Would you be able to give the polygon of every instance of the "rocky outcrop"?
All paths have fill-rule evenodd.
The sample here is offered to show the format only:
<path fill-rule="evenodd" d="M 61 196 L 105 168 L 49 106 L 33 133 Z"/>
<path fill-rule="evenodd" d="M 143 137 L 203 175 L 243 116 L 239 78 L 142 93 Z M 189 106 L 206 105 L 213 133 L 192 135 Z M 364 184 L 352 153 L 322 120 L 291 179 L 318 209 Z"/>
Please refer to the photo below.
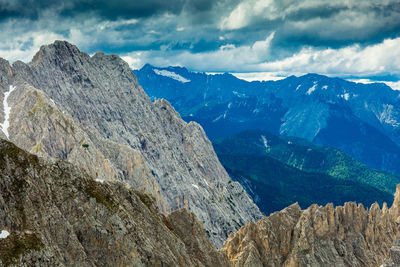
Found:
<path fill-rule="evenodd" d="M 11 143 L 0 139 L 0 232 L 9 234 L 0 236 L 0 265 L 31 266 L 229 266 L 226 257 L 215 249 L 206 236 L 193 214 L 185 210 L 175 212 L 165 219 L 158 211 L 153 199 L 149 196 L 135 190 L 126 184 L 119 182 L 97 182 L 84 171 L 62 160 L 47 160 L 41 159 L 20 149 Z M 181 230 L 191 230 L 189 235 L 182 235 Z"/>
<path fill-rule="evenodd" d="M 399 233 L 398 225 L 400 197 L 400 187 L 398 185 L 394 202 L 390 209 L 384 204 L 382 210 L 376 202 L 370 209 L 366 209 L 360 204 L 349 202 L 342 206 L 334 207 L 330 204 L 323 206 L 313 205 L 303 211 L 297 204 L 263 218 L 256 223 L 250 223 L 243 227 L 237 232 L 230 235 L 228 239 L 224 244 L 222 250 L 235 266 L 380 266 L 389 255 L 390 248 Z"/>
<path fill-rule="evenodd" d="M 98 53 L 91 57 L 67 42 L 56 41 L 54 44 L 42 47 L 29 65 L 18 61 L 11 66 L 4 62 L 0 65 L 1 85 L 4 93 L 11 84 L 16 87 L 8 99 L 11 110 L 8 132 L 10 140 L 24 149 L 41 156 L 63 158 L 85 169 L 98 179 L 123 181 L 154 196 L 161 212 L 167 214 L 177 209 L 186 208 L 194 213 L 204 225 L 211 240 L 219 247 L 228 234 L 246 223 L 260 218 L 261 214 L 257 207 L 240 185 L 232 181 L 219 162 L 209 141 L 202 128 L 196 123 L 185 123 L 166 100 L 151 102 L 137 82 L 128 65 L 117 56 Z"/>
<path fill-rule="evenodd" d="M 381 267 L 399 267 L 400 265 L 400 240 L 398 239 L 396 240 L 395 240 L 393 245 L 390 249 L 390 259 L 386 260 L 385 264 L 381 265 Z"/>

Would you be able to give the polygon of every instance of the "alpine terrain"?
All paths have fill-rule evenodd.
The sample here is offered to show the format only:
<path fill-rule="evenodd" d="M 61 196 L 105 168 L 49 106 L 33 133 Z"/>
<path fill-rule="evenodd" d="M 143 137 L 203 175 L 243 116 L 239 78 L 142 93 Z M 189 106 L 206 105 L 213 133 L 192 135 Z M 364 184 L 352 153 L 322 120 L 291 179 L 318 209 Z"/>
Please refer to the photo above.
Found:
<path fill-rule="evenodd" d="M 210 239 L 219 247 L 228 234 L 248 222 L 260 218 L 261 214 L 258 208 L 238 183 L 232 181 L 218 160 L 212 146 L 201 127 L 195 122 L 185 123 L 167 101 L 161 100 L 152 103 L 137 82 L 128 65 L 116 55 L 107 55 L 100 53 L 90 56 L 78 50 L 78 48 L 64 41 L 57 41 L 50 45 L 42 47 L 29 64 L 18 61 L 11 66 L 3 59 L 0 65 L 1 88 L 3 92 L 1 102 L 6 103 L 0 119 L 4 121 L 3 130 L 9 140 L 25 150 L 40 156 L 64 159 L 84 169 L 98 181 L 122 181 L 154 197 L 161 212 L 167 214 L 177 209 L 186 208 L 194 213 L 204 225 Z"/>
<path fill-rule="evenodd" d="M 367 84 L 356 83 L 337 78 L 332 78 L 315 74 L 308 74 L 300 77 L 292 76 L 279 81 L 247 82 L 227 73 L 214 75 L 189 71 L 185 68 L 179 67 L 158 68 L 147 64 L 142 69 L 134 71 L 140 83 L 152 99 L 165 98 L 171 103 L 186 121 L 197 121 L 203 126 L 208 136 L 213 140 L 226 136 L 230 136 L 245 130 L 253 129 L 266 130 L 276 135 L 301 137 L 313 143 L 337 148 L 372 168 L 400 173 L 400 93 L 381 83 Z"/>
<path fill-rule="evenodd" d="M 57 41 L 50 45 L 42 46 L 29 64 L 17 61 L 11 65 L 5 60 L 0 60 L 1 113 L 0 150 L 0 266 L 377 266 L 384 263 L 391 264 L 391 253 L 396 249 L 400 211 L 400 186 L 398 186 L 392 206 L 373 204 L 368 208 L 354 202 L 347 202 L 342 206 L 312 204 L 306 207 L 314 198 L 302 203 L 303 207 L 289 199 L 290 206 L 265 217 L 241 185 L 231 179 L 220 163 L 211 143 L 200 125 L 195 122 L 185 123 L 167 100 L 161 99 L 152 102 L 142 89 L 127 63 L 115 55 L 106 55 L 100 52 L 90 56 L 68 42 Z M 389 193 L 398 176 L 371 170 L 338 150 L 317 146 L 298 138 L 275 137 L 267 132 L 256 131 L 217 141 L 215 145 L 222 160 L 226 152 L 230 163 L 236 154 L 228 150 L 234 147 L 238 154 L 266 160 L 288 177 L 279 185 L 283 188 L 301 185 L 301 181 L 294 181 L 295 175 L 309 184 L 308 177 L 321 177 L 315 188 L 323 195 L 322 184 L 334 180 L 345 189 L 337 198 L 338 202 L 349 193 L 345 190 L 358 190 L 361 201 L 369 193 L 379 201 L 390 201 Z M 251 167 L 244 174 L 242 162 L 231 163 L 229 171 L 236 179 L 241 172 L 243 180 L 253 179 L 267 186 L 273 185 Z M 264 211 L 268 211 L 266 198 L 258 202 L 254 187 L 246 187 Z M 383 182 L 372 188 L 373 177 Z M 353 178 L 355 170 L 360 173 L 357 180 Z M 297 190 L 281 191 L 283 195 Z M 159 70 L 164 75 L 173 75 Z"/>

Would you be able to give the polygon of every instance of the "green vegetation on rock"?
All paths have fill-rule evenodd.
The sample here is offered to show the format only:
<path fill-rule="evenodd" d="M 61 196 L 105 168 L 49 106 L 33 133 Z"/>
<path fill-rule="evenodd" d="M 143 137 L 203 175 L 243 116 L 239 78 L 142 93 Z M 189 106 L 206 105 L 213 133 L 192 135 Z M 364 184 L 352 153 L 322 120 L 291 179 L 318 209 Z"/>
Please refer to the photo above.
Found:
<path fill-rule="evenodd" d="M 30 251 L 36 251 L 40 250 L 43 246 L 42 242 L 35 234 L 23 235 L 12 234 L 8 237 L 4 239 L 0 239 L 0 262 L 6 266 L 9 266 L 16 263 L 20 255 L 24 255 L 26 253 Z"/>

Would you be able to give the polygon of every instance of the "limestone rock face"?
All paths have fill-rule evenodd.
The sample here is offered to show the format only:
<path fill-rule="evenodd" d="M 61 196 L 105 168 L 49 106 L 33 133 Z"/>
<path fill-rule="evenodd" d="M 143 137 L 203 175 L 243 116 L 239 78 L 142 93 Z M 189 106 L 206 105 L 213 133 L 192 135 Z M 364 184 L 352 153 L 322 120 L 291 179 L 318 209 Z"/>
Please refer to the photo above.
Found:
<path fill-rule="evenodd" d="M 170 230 L 164 223 L 164 216 L 159 213 L 151 197 L 139 192 L 122 182 L 96 182 L 82 170 L 63 160 L 44 160 L 26 152 L 9 142 L 0 139 L 0 232 L 7 231 L 9 236 L 0 238 L 0 266 L 14 264 L 18 266 L 229 266 L 226 257 L 215 249 L 206 236 L 192 213 L 182 210 L 171 215 L 174 231 Z M 179 233 L 182 227 L 193 228 L 189 235 L 182 237 Z"/>
<path fill-rule="evenodd" d="M 201 127 L 196 122 L 185 123 L 166 100 L 151 102 L 137 82 L 128 65 L 117 56 L 98 53 L 91 57 L 67 42 L 56 41 L 54 44 L 42 47 L 29 64 L 17 61 L 11 67 L 4 60 L 0 62 L 0 87 L 5 93 L 11 84 L 16 87 L 7 100 L 11 110 L 9 122 L 9 140 L 26 150 L 41 156 L 62 158 L 83 168 L 96 178 L 102 180 L 120 180 L 148 193 L 154 197 L 161 212 L 167 214 L 177 209 L 186 208 L 194 213 L 204 225 L 210 238 L 216 246 L 221 246 L 228 234 L 248 222 L 261 218 L 261 214 L 257 207 L 240 185 L 232 181 L 218 160 L 210 142 Z"/>
<path fill-rule="evenodd" d="M 231 264 L 228 260 L 225 254 L 215 251 L 214 246 L 206 236 L 206 233 L 202 224 L 197 221 L 193 213 L 188 213 L 185 209 L 181 209 L 173 212 L 165 217 L 165 223 L 169 229 L 177 235 L 184 243 L 191 256 L 196 258 L 207 266 L 231 266 Z"/>
<path fill-rule="evenodd" d="M 399 233 L 397 220 L 398 216 L 400 187 L 398 187 L 393 205 L 390 209 L 384 204 L 382 210 L 376 202 L 370 209 L 365 209 L 361 204 L 357 205 L 353 202 L 349 202 L 335 208 L 330 204 L 323 206 L 313 205 L 303 210 L 296 204 L 262 219 L 255 223 L 250 223 L 243 227 L 237 232 L 230 235 L 228 239 L 224 244 L 222 250 L 235 266 L 380 266 L 389 256 L 390 247 Z"/>

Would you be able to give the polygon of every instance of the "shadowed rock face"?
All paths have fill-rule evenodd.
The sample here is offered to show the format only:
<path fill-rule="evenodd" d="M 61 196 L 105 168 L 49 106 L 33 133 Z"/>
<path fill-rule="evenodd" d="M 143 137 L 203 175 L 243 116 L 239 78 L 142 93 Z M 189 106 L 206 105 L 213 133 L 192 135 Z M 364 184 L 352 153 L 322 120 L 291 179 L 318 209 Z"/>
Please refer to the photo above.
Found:
<path fill-rule="evenodd" d="M 1 62 L 0 69 L 1 80 L 0 85 L 4 93 L 11 84 L 17 88 L 10 95 L 8 103 L 11 107 L 9 134 L 9 140 L 26 150 L 41 156 L 63 158 L 83 168 L 96 178 L 102 180 L 121 180 L 152 195 L 156 200 L 161 212 L 165 214 L 185 207 L 192 211 L 204 225 L 210 238 L 216 246 L 221 246 L 228 234 L 246 223 L 260 218 L 261 214 L 257 207 L 238 183 L 232 181 L 219 162 L 209 141 L 202 128 L 196 123 L 185 123 L 166 100 L 151 102 L 137 82 L 128 65 L 117 56 L 98 53 L 91 57 L 67 42 L 56 41 L 54 44 L 42 47 L 29 65 L 17 61 L 10 67 L 7 62 Z"/>
<path fill-rule="evenodd" d="M 193 214 L 184 210 L 171 214 L 167 219 L 177 230 L 172 232 L 163 222 L 164 216 L 159 213 L 152 198 L 135 190 L 121 182 L 112 182 L 100 183 L 95 181 L 82 170 L 62 160 L 47 160 L 41 159 L 20 149 L 11 143 L 0 139 L 0 232 L 6 231 L 11 234 L 5 238 L 0 238 L 0 265 L 35 266 L 229 266 L 226 257 L 215 249 L 206 236 Z M 179 231 L 183 228 L 191 233 L 183 238 Z M 199 251 L 203 256 L 199 258 Z"/>
<path fill-rule="evenodd" d="M 364 208 L 361 204 L 357 206 L 354 202 L 349 202 L 335 208 L 330 204 L 323 206 L 313 205 L 302 211 L 299 206 L 295 204 L 279 212 L 273 213 L 268 217 L 264 217 L 256 223 L 250 223 L 243 227 L 237 232 L 230 235 L 222 250 L 235 266 L 380 266 L 389 255 L 390 248 L 399 231 L 397 221 L 400 215 L 399 209 L 400 205 L 400 186 L 398 186 L 392 207 L 388 210 L 386 202 L 381 210 L 377 204 L 373 204 L 369 210 Z"/>

